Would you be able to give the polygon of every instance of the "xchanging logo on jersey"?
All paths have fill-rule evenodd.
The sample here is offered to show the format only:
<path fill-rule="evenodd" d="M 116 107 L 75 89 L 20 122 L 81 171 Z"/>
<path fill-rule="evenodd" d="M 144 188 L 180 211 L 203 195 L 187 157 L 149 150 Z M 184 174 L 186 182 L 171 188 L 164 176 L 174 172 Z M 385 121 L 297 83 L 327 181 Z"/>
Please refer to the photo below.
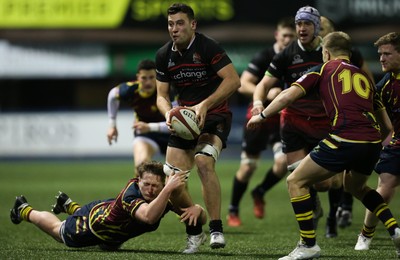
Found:
<path fill-rule="evenodd" d="M 206 76 L 207 74 L 208 73 L 204 70 L 198 71 L 186 71 L 182 70 L 177 74 L 176 74 L 173 76 L 174 80 L 180 80 L 187 79 L 191 78 L 200 79 Z"/>

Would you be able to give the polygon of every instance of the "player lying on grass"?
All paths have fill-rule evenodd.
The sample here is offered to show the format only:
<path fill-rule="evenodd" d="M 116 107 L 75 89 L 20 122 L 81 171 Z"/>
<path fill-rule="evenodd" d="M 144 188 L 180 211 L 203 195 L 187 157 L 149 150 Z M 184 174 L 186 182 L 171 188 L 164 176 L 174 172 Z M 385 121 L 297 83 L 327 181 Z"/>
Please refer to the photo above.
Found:
<path fill-rule="evenodd" d="M 174 208 L 169 199 L 173 191 L 184 186 L 186 175 L 179 172 L 173 172 L 165 183 L 165 177 L 162 164 L 157 162 L 145 162 L 138 167 L 138 178 L 131 179 L 115 199 L 101 200 L 94 201 L 82 207 L 68 197 L 64 192 L 57 197 L 57 203 L 52 207 L 55 214 L 63 212 L 70 215 L 64 222 L 50 212 L 34 210 L 28 203 L 24 196 L 18 196 L 10 213 L 11 220 L 15 225 L 24 220 L 30 222 L 55 239 L 69 247 L 81 247 L 98 245 L 105 250 L 116 250 L 127 240 L 147 232 L 155 231 L 158 227 L 163 216 L 171 210 L 179 214 L 182 222 L 186 222 L 190 225 L 195 225 L 199 222 L 203 224 L 207 221 L 205 212 L 201 206 L 195 205 L 182 209 Z"/>

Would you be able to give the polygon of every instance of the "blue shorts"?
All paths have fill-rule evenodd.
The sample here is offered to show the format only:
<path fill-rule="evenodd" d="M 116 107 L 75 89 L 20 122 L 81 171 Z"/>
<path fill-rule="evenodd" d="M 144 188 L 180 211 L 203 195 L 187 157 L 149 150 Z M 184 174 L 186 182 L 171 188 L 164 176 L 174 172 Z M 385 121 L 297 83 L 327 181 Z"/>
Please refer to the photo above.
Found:
<path fill-rule="evenodd" d="M 340 142 L 328 137 L 320 142 L 318 146 L 314 148 L 310 155 L 311 159 L 320 166 L 332 172 L 338 173 L 347 170 L 352 170 L 365 175 L 370 175 L 372 172 L 379 157 L 379 154 L 382 148 L 381 143 L 356 143 Z"/>
<path fill-rule="evenodd" d="M 232 115 L 227 113 L 222 114 L 215 114 L 207 115 L 206 121 L 202 130 L 201 129 L 201 134 L 206 133 L 212 134 L 217 136 L 221 139 L 222 143 L 222 148 L 226 148 L 227 139 L 231 129 Z M 185 150 L 193 150 L 197 144 L 197 140 L 186 140 L 175 135 L 170 135 L 168 143 L 168 146 L 177 148 Z"/>
<path fill-rule="evenodd" d="M 389 145 L 384 147 L 380 154 L 379 160 L 375 168 L 375 171 L 380 174 L 381 173 L 389 173 L 393 175 L 400 176 L 400 147 L 397 145 Z"/>
<path fill-rule="evenodd" d="M 60 230 L 60 234 L 66 246 L 71 247 L 82 247 L 98 245 L 104 243 L 104 241 L 95 236 L 89 229 L 89 214 L 91 209 L 97 204 L 102 201 L 94 201 L 84 206 L 66 219 L 62 225 Z"/>

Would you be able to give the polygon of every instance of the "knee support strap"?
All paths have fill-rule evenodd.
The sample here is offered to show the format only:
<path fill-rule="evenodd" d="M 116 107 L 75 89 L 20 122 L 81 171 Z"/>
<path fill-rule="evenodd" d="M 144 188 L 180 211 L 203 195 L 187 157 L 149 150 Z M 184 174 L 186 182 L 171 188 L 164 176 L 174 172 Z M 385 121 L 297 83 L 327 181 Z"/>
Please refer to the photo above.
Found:
<path fill-rule="evenodd" d="M 220 151 L 211 144 L 207 143 L 198 143 L 195 149 L 195 157 L 201 155 L 209 156 L 213 157 L 215 161 L 217 161 L 220 153 Z"/>
<path fill-rule="evenodd" d="M 287 168 L 288 170 L 288 171 L 292 172 L 298 167 L 302 160 L 300 160 L 290 165 L 289 164 Z"/>
<path fill-rule="evenodd" d="M 241 160 L 240 164 L 245 164 L 251 167 L 257 167 L 258 163 L 259 160 L 255 158 L 250 158 L 248 157 L 246 152 L 242 152 L 241 155 Z"/>
<path fill-rule="evenodd" d="M 281 142 L 277 142 L 275 143 L 274 144 L 272 148 L 274 157 L 274 159 L 280 158 L 279 157 L 283 155 L 284 155 L 283 150 L 282 151 L 283 144 Z"/>

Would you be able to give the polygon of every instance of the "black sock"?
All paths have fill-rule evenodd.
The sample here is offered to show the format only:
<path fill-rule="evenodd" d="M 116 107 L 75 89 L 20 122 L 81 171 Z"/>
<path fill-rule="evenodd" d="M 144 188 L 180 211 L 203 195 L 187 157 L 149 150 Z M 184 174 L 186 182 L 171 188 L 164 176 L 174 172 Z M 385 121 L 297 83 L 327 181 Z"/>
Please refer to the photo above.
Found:
<path fill-rule="evenodd" d="M 257 195 L 264 196 L 265 193 L 279 182 L 282 178 L 276 176 L 274 173 L 272 168 L 270 168 L 268 172 L 266 174 L 262 183 L 256 186 L 257 187 L 253 189 L 252 193 L 256 193 Z"/>
<path fill-rule="evenodd" d="M 186 224 L 186 233 L 189 235 L 199 235 L 202 231 L 202 224 L 199 224 L 199 223 L 195 226 Z"/>
<path fill-rule="evenodd" d="M 243 195 L 247 188 L 248 184 L 248 182 L 242 182 L 238 180 L 236 176 L 235 176 L 233 184 L 233 187 L 231 199 L 231 203 L 229 207 L 229 212 L 236 213 L 238 213 L 239 209 L 239 205 L 241 198 L 242 200 Z"/>
<path fill-rule="evenodd" d="M 309 189 L 309 191 L 313 207 L 312 209 L 315 210 L 317 205 L 317 191 L 311 186 Z"/>
<path fill-rule="evenodd" d="M 340 201 L 343 190 L 343 188 L 338 188 L 340 189 L 330 189 L 328 192 L 329 204 L 330 208 L 328 218 L 333 219 L 337 218 L 336 217 L 336 214 Z"/>
<path fill-rule="evenodd" d="M 351 193 L 343 191 L 342 197 L 341 206 L 343 210 L 347 210 L 351 212 L 352 211 L 353 201 L 353 197 Z"/>
<path fill-rule="evenodd" d="M 380 194 L 374 190 L 369 190 L 362 200 L 362 202 L 366 208 L 376 215 L 383 224 L 388 231 L 390 235 L 394 235 L 395 231 L 395 228 L 399 228 L 397 222 L 393 216 L 392 213 Z"/>
<path fill-rule="evenodd" d="M 221 232 L 221 233 L 223 232 L 222 221 L 220 220 L 211 220 L 209 223 L 210 233 L 217 232 Z"/>

